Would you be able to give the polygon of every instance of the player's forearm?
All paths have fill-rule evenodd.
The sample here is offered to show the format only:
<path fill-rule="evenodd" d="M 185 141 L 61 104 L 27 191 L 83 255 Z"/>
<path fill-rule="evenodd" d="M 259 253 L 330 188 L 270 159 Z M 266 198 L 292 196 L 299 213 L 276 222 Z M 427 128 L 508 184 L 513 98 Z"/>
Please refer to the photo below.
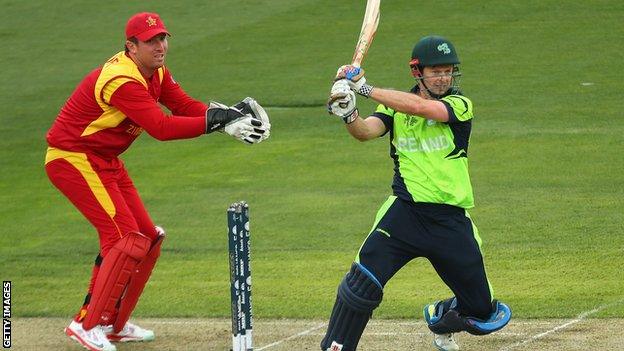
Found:
<path fill-rule="evenodd" d="M 364 122 L 362 118 L 358 117 L 352 123 L 346 124 L 346 128 L 349 133 L 356 139 L 360 141 L 366 141 L 372 139 L 369 137 L 370 133 L 367 126 Z"/>
<path fill-rule="evenodd" d="M 147 133 L 156 139 L 162 141 L 181 139 L 186 139 L 198 137 L 206 132 L 206 120 L 205 116 L 187 117 L 189 116 L 167 116 L 161 111 L 144 111 L 141 113 L 133 114 L 127 116 L 141 126 Z"/>
<path fill-rule="evenodd" d="M 145 129 L 150 135 L 158 140 L 162 141 L 194 138 L 204 134 L 206 129 L 206 120 L 204 116 L 188 117 L 190 116 L 169 116 L 154 123 L 151 124 L 149 129 Z"/>
<path fill-rule="evenodd" d="M 421 97 L 416 94 L 388 89 L 374 87 L 369 97 L 382 104 L 395 110 L 396 111 L 442 122 L 448 121 L 448 112 L 444 104 L 439 101 L 433 100 L 428 100 Z"/>
<path fill-rule="evenodd" d="M 372 123 L 376 121 L 374 121 L 369 118 L 363 119 L 359 117 L 351 123 L 345 125 L 349 133 L 356 139 L 363 142 L 376 138 L 383 134 L 386 131 L 382 129 L 380 127 L 381 122 L 379 123 Z"/>
<path fill-rule="evenodd" d="M 207 105 L 200 101 L 193 99 L 189 99 L 180 104 L 174 108 L 169 110 L 173 113 L 172 114 L 183 117 L 188 116 L 196 116 L 204 114 L 208 107 Z"/>
<path fill-rule="evenodd" d="M 376 101 L 399 112 L 415 115 L 422 111 L 422 102 L 425 100 L 414 94 L 400 91 L 374 87 L 369 97 Z"/>
<path fill-rule="evenodd" d="M 142 128 L 151 136 L 160 141 L 193 138 L 204 134 L 206 129 L 206 120 L 205 116 L 188 117 L 174 116 L 168 116 L 153 102 L 146 103 L 134 102 L 130 104 L 124 104 L 121 99 L 117 100 L 113 99 L 113 105 L 117 108 L 136 124 Z"/>
<path fill-rule="evenodd" d="M 206 132 L 206 126 L 205 109 L 201 109 L 194 117 L 167 116 L 142 86 L 137 83 L 126 83 L 117 89 L 111 96 L 110 103 L 114 106 L 137 125 L 144 129 L 147 133 L 156 139 L 163 141 L 168 140 L 193 138 L 201 135 Z"/>

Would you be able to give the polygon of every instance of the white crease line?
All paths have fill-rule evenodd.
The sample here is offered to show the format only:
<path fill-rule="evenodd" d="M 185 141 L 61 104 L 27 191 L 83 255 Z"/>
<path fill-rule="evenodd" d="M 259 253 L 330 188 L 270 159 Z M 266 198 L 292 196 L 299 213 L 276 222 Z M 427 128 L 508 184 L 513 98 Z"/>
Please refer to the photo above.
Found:
<path fill-rule="evenodd" d="M 427 329 L 426 325 L 424 321 L 417 321 L 415 322 L 400 322 L 392 323 L 392 325 L 406 326 L 413 327 L 422 327 L 422 329 Z M 551 321 L 517 321 L 519 322 L 513 321 L 514 325 L 550 325 L 554 323 Z M 387 321 L 383 320 L 379 320 L 373 321 L 372 320 L 367 324 L 370 326 L 375 326 L 382 327 L 387 325 Z M 387 320 L 390 321 L 392 320 Z"/>
<path fill-rule="evenodd" d="M 173 325 L 191 325 L 200 324 L 198 325 L 207 324 L 215 324 L 215 320 L 210 320 L 202 321 L 192 320 L 190 321 L 146 321 L 146 324 L 152 324 Z M 227 325 L 229 323 L 223 322 L 223 324 Z"/>
<path fill-rule="evenodd" d="M 207 320 L 189 320 L 183 321 L 159 321 L 145 320 L 146 324 L 175 325 L 195 325 L 218 324 L 228 325 L 231 323 L 229 320 L 213 319 L 209 319 Z M 258 322 L 254 321 L 263 326 L 270 325 L 275 325 L 280 326 L 289 325 L 291 326 L 298 321 L 287 320 L 281 321 L 278 320 L 274 321 L 266 321 L 262 320 Z M 305 320 L 304 322 L 300 322 L 301 324 L 305 324 Z"/>
<path fill-rule="evenodd" d="M 624 302 L 624 300 L 619 300 L 617 302 L 600 306 L 592 310 L 581 313 L 576 318 L 554 328 L 533 336 L 529 338 L 511 345 L 502 348 L 500 351 L 506 351 L 529 343 L 539 339 L 549 334 L 556 332 L 569 326 L 577 323 L 582 321 L 589 316 L 594 314 L 609 307 L 617 305 Z"/>
<path fill-rule="evenodd" d="M 363 337 L 370 337 L 393 336 L 407 336 L 405 335 L 414 336 L 433 336 L 432 332 L 368 332 L 364 331 Z M 528 334 L 526 333 L 502 332 L 498 332 L 495 334 L 499 335 L 514 336 L 518 337 L 519 336 L 524 336 Z M 324 333 L 310 333 L 307 335 L 316 336 L 324 336 Z"/>
<path fill-rule="evenodd" d="M 292 335 L 288 337 L 277 341 L 262 347 L 259 348 L 255 351 L 261 351 L 280 344 L 286 341 L 288 341 L 298 337 L 303 336 L 321 328 L 325 326 L 326 326 L 326 322 L 316 326 L 296 334 Z"/>
<path fill-rule="evenodd" d="M 510 323 L 511 326 L 513 322 L 514 327 L 515 326 L 522 325 L 532 326 L 541 325 L 552 325 L 554 324 L 553 321 L 516 321 L 512 319 Z M 498 334 L 499 334 L 499 332 L 495 332 Z"/>
<path fill-rule="evenodd" d="M 207 324 L 214 324 L 210 321 L 155 321 L 148 324 L 174 325 Z M 377 337 L 384 336 L 401 336 L 406 335 L 406 332 L 365 332 L 365 336 Z M 322 336 L 326 334 L 322 333 L 313 333 L 317 330 L 326 325 L 322 323 L 319 327 L 315 327 L 309 330 L 302 332 L 280 342 L 292 339 L 292 338 L 306 335 L 317 336 Z M 293 324 L 286 321 L 282 322 L 276 321 L 271 322 L 264 322 L 258 324 L 267 325 L 276 325 L 280 326 Z M 523 336 L 528 333 L 499 332 L 497 332 L 497 335 L 518 336 Z M 426 336 L 432 334 L 428 332 L 409 332 L 410 335 L 421 336 Z M 273 333 L 268 333 L 270 334 L 263 333 L 263 335 L 276 335 Z M 382 323 L 377 326 L 384 326 Z M 274 346 L 273 344 L 264 347 Z M 405 325 L 405 323 L 397 323 L 401 324 Z M 226 325 L 228 323 L 222 323 Z"/>
<path fill-rule="evenodd" d="M 158 321 L 146 319 L 145 322 L 150 324 L 163 325 L 199 325 L 221 323 L 225 325 L 229 325 L 229 321 L 217 319 L 211 320 L 197 320 L 175 321 Z M 554 323 L 547 321 L 512 321 L 513 325 L 551 325 Z M 266 325 L 291 325 L 298 321 L 288 320 L 282 321 L 277 320 L 273 321 L 259 321 L 259 324 Z M 424 322 L 399 322 L 392 325 L 418 327 L 422 326 L 425 329 Z M 387 325 L 386 321 L 380 320 L 368 322 L 369 327 L 384 327 Z M 500 331 L 496 333 L 500 335 Z"/>
<path fill-rule="evenodd" d="M 414 326 L 426 326 L 425 322 L 413 321 L 415 322 L 400 322 L 392 323 L 393 325 Z M 374 320 L 376 321 L 371 320 L 368 324 L 368 325 L 375 326 L 375 325 L 380 326 L 384 326 L 388 324 L 388 320 Z"/>

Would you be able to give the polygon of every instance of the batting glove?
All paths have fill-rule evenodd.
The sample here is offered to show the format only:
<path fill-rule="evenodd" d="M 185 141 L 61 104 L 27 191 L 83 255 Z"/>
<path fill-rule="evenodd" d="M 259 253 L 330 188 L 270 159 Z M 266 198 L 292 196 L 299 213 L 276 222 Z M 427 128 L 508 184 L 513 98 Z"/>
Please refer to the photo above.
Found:
<path fill-rule="evenodd" d="M 352 90 L 363 96 L 369 98 L 372 91 L 373 87 L 366 83 L 366 79 L 364 76 L 365 71 L 362 68 L 351 65 L 342 65 L 337 71 L 335 80 L 343 79 L 347 80 Z"/>
<path fill-rule="evenodd" d="M 329 113 L 342 118 L 345 123 L 349 124 L 355 121 L 359 116 L 358 110 L 356 106 L 356 96 L 349 86 L 347 79 L 341 79 L 334 83 L 331 90 L 327 105 Z"/>

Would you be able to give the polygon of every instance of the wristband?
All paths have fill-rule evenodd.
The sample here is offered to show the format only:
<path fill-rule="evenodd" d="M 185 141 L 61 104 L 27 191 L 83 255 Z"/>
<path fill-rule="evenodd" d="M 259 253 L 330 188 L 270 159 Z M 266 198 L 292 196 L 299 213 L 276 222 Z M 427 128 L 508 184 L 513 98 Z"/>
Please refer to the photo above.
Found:
<path fill-rule="evenodd" d="M 355 109 L 354 109 L 352 113 L 342 118 L 343 120 L 346 124 L 350 124 L 354 122 L 359 116 L 359 112 L 357 108 Z"/>
<path fill-rule="evenodd" d="M 374 87 L 368 84 L 363 84 L 361 88 L 357 91 L 357 93 L 367 98 L 370 97 L 371 94 Z"/>

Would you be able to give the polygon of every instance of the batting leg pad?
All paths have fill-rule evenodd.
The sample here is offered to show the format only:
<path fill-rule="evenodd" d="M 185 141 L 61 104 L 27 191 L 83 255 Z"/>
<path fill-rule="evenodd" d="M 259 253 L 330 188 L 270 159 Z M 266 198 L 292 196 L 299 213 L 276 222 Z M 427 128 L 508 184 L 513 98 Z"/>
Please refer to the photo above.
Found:
<path fill-rule="evenodd" d="M 500 330 L 508 324 L 512 316 L 512 312 L 508 305 L 494 299 L 493 304 L 493 311 L 489 318 L 485 320 L 469 317 L 466 318 L 467 325 L 466 329 L 470 334 L 477 335 L 485 335 Z"/>
<path fill-rule="evenodd" d="M 164 240 L 164 232 L 161 232 L 152 245 L 144 260 L 140 262 L 132 274 L 126 290 L 121 300 L 116 319 L 113 324 L 113 331 L 118 334 L 124 327 L 135 307 L 143 291 L 145 286 L 151 275 L 153 269 L 160 255 L 162 241 Z"/>
<path fill-rule="evenodd" d="M 334 350 L 351 351 L 356 350 L 359 340 L 374 309 L 379 305 L 382 300 L 383 294 L 382 287 L 374 276 L 365 268 L 358 263 L 354 263 L 349 272 L 345 277 L 339 286 L 336 301 L 330 319 L 327 331 L 325 336 L 321 343 L 321 350 Z"/>
<path fill-rule="evenodd" d="M 151 240 L 143 234 L 136 232 L 130 232 L 115 243 L 115 244 L 104 258 L 97 277 L 86 315 L 83 321 L 83 329 L 88 330 L 99 324 L 104 325 L 111 324 L 116 313 L 116 307 L 124 292 L 132 274 L 136 269 L 140 262 L 144 260 L 151 246 Z"/>
<path fill-rule="evenodd" d="M 430 330 L 436 334 L 442 334 L 459 332 L 464 330 L 463 322 L 455 308 L 456 308 L 457 302 L 456 298 L 451 298 L 443 301 L 439 301 L 426 305 L 423 310 L 425 320 Z"/>
<path fill-rule="evenodd" d="M 474 335 L 486 335 L 501 329 L 507 324 L 511 318 L 511 309 L 505 304 L 496 300 L 492 301 L 492 312 L 489 318 L 486 320 L 470 317 L 461 316 L 456 309 L 457 301 L 454 297 L 450 299 L 436 302 L 425 306 L 423 313 L 429 328 L 434 333 L 439 334 L 454 333 L 464 331 Z"/>

